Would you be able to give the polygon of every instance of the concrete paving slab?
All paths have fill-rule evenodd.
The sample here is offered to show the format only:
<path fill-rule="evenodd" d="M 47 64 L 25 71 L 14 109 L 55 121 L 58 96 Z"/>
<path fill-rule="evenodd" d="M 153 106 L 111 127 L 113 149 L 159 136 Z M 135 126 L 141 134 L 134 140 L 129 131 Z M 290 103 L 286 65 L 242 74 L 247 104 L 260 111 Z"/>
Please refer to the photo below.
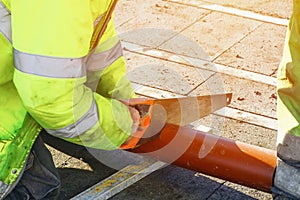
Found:
<path fill-rule="evenodd" d="M 282 56 L 283 48 L 285 37 L 286 30 L 287 28 L 283 26 L 279 26 L 271 24 L 264 23 L 254 31 L 238 43 L 229 49 L 220 56 L 214 61 L 217 63 L 221 63 L 225 65 L 240 69 L 251 71 L 263 74 L 272 76 L 276 76 L 278 66 L 280 62 Z"/>
<path fill-rule="evenodd" d="M 208 53 L 212 60 L 223 52 L 242 39 L 256 28 L 262 23 L 259 22 L 239 17 L 220 13 L 216 12 L 212 12 L 212 13 L 203 18 L 193 25 L 185 30 L 180 34 L 182 34 L 196 43 Z M 182 42 L 182 37 L 175 37 L 158 48 L 161 49 L 192 57 L 201 58 L 202 52 L 199 53 L 192 48 L 189 43 Z"/>
<path fill-rule="evenodd" d="M 214 114 L 227 118 L 233 119 L 245 122 L 245 123 L 254 124 L 254 125 L 269 129 L 273 130 L 277 130 L 278 126 L 278 124 L 277 119 L 271 118 L 267 116 L 260 115 L 255 113 L 252 113 L 245 111 L 240 110 L 236 108 L 228 107 L 224 107 L 226 108 L 223 108 L 214 112 Z"/>
<path fill-rule="evenodd" d="M 183 95 L 188 93 L 209 78 L 213 73 L 213 72 L 196 68 L 186 66 L 162 60 L 133 53 L 129 52 L 125 52 L 125 57 L 127 58 L 128 70 L 128 78 L 132 81 L 139 84 L 143 85 L 147 85 L 153 87 Z"/>
<path fill-rule="evenodd" d="M 115 27 L 118 29 L 120 25 L 121 25 L 130 20 L 136 17 L 140 11 L 142 12 L 145 10 L 139 9 L 138 9 L 137 5 L 138 5 L 136 1 L 130 0 L 120 0 L 116 6 L 114 13 L 114 19 Z"/>
<path fill-rule="evenodd" d="M 159 5 L 165 5 L 174 4 L 171 2 L 167 2 L 163 0 L 119 0 L 117 5 L 115 9 L 115 13 L 117 17 L 118 15 L 120 18 L 115 18 L 118 19 L 117 21 L 121 20 L 121 18 L 127 17 L 127 16 L 136 17 L 146 12 L 150 12 L 152 7 L 155 6 L 155 7 L 159 7 Z M 125 14 L 126 13 L 126 17 Z"/>
<path fill-rule="evenodd" d="M 238 141 L 262 147 L 269 149 L 275 150 L 276 145 L 277 131 L 265 128 L 244 122 L 243 121 L 226 118 L 214 115 L 210 115 L 206 117 L 201 119 L 197 123 L 203 125 L 212 129 L 211 133 L 223 137 L 231 139 L 235 141 Z"/>
<path fill-rule="evenodd" d="M 213 4 L 217 4 L 225 6 L 254 11 L 254 12 L 270 16 L 278 17 L 282 18 L 286 18 L 286 19 L 290 17 L 292 10 L 292 0 L 274 0 L 270 1 L 266 0 L 254 0 L 250 1 L 236 0 L 205 0 L 201 1 L 197 0 L 170 0 L 173 2 L 178 2 L 183 3 L 187 5 L 191 5 L 208 4 L 208 3 Z"/>
<path fill-rule="evenodd" d="M 203 84 L 199 86 L 196 90 L 191 93 L 191 95 L 197 95 L 214 94 L 224 92 L 224 91 L 233 93 L 233 97 L 230 106 L 231 107 L 250 112 L 269 117 L 276 118 L 276 99 L 277 99 L 275 86 L 268 85 L 261 83 L 256 82 L 245 79 L 218 73 L 209 79 Z"/>
<path fill-rule="evenodd" d="M 196 8 L 157 0 L 155 1 L 141 1 L 135 5 L 133 5 L 134 12 L 128 15 L 134 15 L 126 18 L 130 18 L 130 20 L 122 24 L 117 29 L 120 34 L 120 38 L 125 41 L 148 46 L 155 47 L 168 40 L 190 25 L 210 12 L 206 10 L 200 10 Z M 122 16 L 116 16 L 116 21 L 121 18 L 121 23 L 122 23 Z"/>
<path fill-rule="evenodd" d="M 139 96 L 148 97 L 157 99 L 168 98 L 172 98 L 183 97 L 183 95 L 177 95 L 171 92 L 166 91 L 164 90 L 160 90 L 156 88 L 152 88 L 152 87 L 132 83 L 135 93 Z"/>
<path fill-rule="evenodd" d="M 152 6 L 163 2 L 160 0 L 147 1 L 139 0 L 119 0 L 114 12 L 115 20 L 115 25 L 119 30 L 119 26 L 132 19 L 141 16 L 145 13 L 149 12 Z"/>
<path fill-rule="evenodd" d="M 252 71 L 242 70 L 239 68 L 235 68 L 218 63 L 212 63 L 209 58 L 209 57 L 199 45 L 194 46 L 190 48 L 198 48 L 200 54 L 203 52 L 203 58 L 194 58 L 187 56 L 181 55 L 166 51 L 162 50 L 148 48 L 130 43 L 122 42 L 122 44 L 126 50 L 135 53 L 164 60 L 181 64 L 202 69 L 208 70 L 213 72 L 217 72 L 234 76 L 251 80 L 257 82 L 264 83 L 264 84 L 276 86 L 277 79 L 274 77 L 255 72 Z M 196 45 L 194 43 L 190 45 Z"/>

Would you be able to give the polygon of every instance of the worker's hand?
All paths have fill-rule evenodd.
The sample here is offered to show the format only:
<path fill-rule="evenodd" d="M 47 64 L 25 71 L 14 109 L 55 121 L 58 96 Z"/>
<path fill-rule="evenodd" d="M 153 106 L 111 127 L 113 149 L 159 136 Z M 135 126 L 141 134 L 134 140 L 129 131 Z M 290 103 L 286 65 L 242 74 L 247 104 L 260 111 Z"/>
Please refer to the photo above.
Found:
<path fill-rule="evenodd" d="M 131 133 L 134 134 L 137 130 L 139 126 L 140 119 L 140 115 L 138 110 L 133 107 L 129 106 L 128 106 L 130 114 L 131 114 L 131 117 L 133 121 L 132 129 Z"/>
<path fill-rule="evenodd" d="M 131 99 L 127 101 L 120 101 L 124 104 L 127 105 L 133 121 L 131 136 L 122 144 L 120 148 L 123 149 L 129 149 L 136 148 L 141 142 L 144 139 L 143 136 L 148 126 L 149 126 L 151 114 L 151 107 L 150 103 L 147 102 L 147 99 L 137 98 L 135 99 Z"/>
<path fill-rule="evenodd" d="M 140 116 L 139 111 L 135 108 L 131 106 L 130 105 L 130 100 L 124 101 L 122 100 L 121 102 L 127 106 L 128 106 L 129 111 L 131 115 L 131 117 L 133 121 L 132 128 L 132 132 L 131 130 L 132 135 L 136 132 L 139 126 L 140 120 Z"/>
<path fill-rule="evenodd" d="M 139 114 L 138 110 L 131 106 L 128 106 L 126 103 L 122 102 L 126 105 L 127 105 L 133 121 L 131 132 L 131 134 L 128 138 L 123 144 L 123 145 L 127 145 L 130 141 L 138 129 L 139 125 L 140 118 L 140 114 Z"/>

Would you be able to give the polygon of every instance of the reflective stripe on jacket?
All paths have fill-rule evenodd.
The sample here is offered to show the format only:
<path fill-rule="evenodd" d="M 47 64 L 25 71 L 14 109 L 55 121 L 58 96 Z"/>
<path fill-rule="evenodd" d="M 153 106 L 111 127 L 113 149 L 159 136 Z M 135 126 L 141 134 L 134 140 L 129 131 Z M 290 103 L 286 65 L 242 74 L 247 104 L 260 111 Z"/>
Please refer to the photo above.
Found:
<path fill-rule="evenodd" d="M 15 178 L 10 181 L 5 180 L 8 173 L 7 168 L 10 164 L 7 157 L 9 149 L 1 150 L 1 144 L 10 138 L 3 138 L 12 133 L 18 132 L 13 136 L 19 140 L 34 140 L 37 134 L 31 138 L 18 135 L 19 130 L 26 126 L 23 122 L 27 111 L 44 128 L 51 134 L 71 142 L 94 148 L 111 150 L 118 148 L 129 136 L 131 132 L 132 120 L 127 107 L 117 100 L 130 98 L 135 95 L 126 76 L 126 67 L 120 43 L 116 35 L 114 28 L 113 20 L 111 20 L 106 31 L 95 50 L 89 52 L 90 40 L 95 27 L 105 12 L 110 2 L 109 0 L 85 1 L 76 0 L 32 1 L 20 0 L 16 1 L 2 0 L 3 5 L 11 9 L 12 20 L 5 23 L 12 26 L 7 30 L 0 21 L 0 49 L 1 53 L 0 84 L 1 95 L 0 100 L 6 102 L 0 104 L 0 119 L 7 118 L 4 122 L 0 121 L 0 151 L 1 161 L 4 165 L 0 173 L 0 181 L 11 185 Z M 24 164 L 26 158 L 15 159 L 20 163 Z M 10 78 L 2 77 L 1 74 L 9 74 Z M 15 113 L 9 120 L 9 113 Z M 10 91 L 4 87 L 12 87 Z M 40 129 L 35 127 L 32 132 Z M 11 155 L 18 155 L 15 151 Z M 31 143 L 27 148 L 31 149 Z M 9 42 L 12 41 L 13 48 Z M 5 130 L 9 130 L 9 134 Z"/>

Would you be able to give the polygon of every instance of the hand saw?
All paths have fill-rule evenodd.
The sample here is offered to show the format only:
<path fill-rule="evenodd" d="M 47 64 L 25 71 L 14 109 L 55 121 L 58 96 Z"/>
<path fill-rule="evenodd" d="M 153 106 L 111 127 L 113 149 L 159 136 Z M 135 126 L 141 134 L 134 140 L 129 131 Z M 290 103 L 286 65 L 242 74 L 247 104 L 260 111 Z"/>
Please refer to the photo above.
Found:
<path fill-rule="evenodd" d="M 126 104 L 130 106 L 135 107 L 140 113 L 141 118 L 140 121 L 140 125 L 137 131 L 132 138 L 129 143 L 121 146 L 122 149 L 134 148 L 141 138 L 150 138 L 155 135 L 161 131 L 165 124 L 173 124 L 181 126 L 184 126 L 201 118 L 208 115 L 217 110 L 228 105 L 231 101 L 232 93 L 224 93 L 226 94 L 221 94 L 201 96 L 187 97 L 164 99 L 146 99 L 142 98 L 130 99 Z"/>

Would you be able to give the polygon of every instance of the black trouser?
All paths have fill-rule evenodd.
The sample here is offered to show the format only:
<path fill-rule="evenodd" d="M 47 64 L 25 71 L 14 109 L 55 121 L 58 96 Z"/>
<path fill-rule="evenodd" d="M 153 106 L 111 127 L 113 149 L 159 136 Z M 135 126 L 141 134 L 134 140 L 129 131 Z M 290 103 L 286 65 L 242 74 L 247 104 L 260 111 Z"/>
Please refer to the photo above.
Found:
<path fill-rule="evenodd" d="M 39 136 L 35 142 L 32 149 L 28 159 L 26 165 L 24 172 L 16 186 L 12 191 L 5 199 L 8 200 L 18 200 L 41 199 L 56 199 L 59 194 L 60 185 L 61 185 L 59 176 L 53 162 L 52 157 L 49 151 L 44 144 L 40 136 Z"/>

